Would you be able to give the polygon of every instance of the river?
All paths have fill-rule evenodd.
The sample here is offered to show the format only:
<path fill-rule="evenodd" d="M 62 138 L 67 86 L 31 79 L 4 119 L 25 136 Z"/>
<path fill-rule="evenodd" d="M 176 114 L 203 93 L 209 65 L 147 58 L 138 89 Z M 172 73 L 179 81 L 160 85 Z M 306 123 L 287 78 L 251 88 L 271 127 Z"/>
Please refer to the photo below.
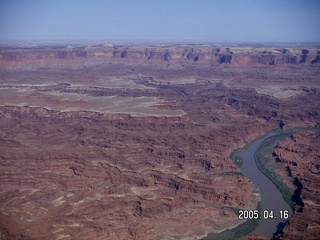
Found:
<path fill-rule="evenodd" d="M 285 210 L 287 210 L 290 217 L 292 214 L 292 210 L 288 203 L 284 201 L 281 193 L 277 187 L 260 171 L 256 164 L 254 156 L 255 152 L 259 147 L 263 141 L 272 136 L 277 135 L 275 132 L 271 132 L 266 135 L 248 144 L 245 148 L 239 149 L 237 155 L 241 157 L 244 162 L 240 168 L 242 173 L 254 183 L 259 189 L 261 197 L 261 204 L 262 212 L 267 210 L 269 214 L 272 210 L 274 218 L 264 219 L 263 213 L 261 214 L 260 225 L 251 233 L 257 234 L 271 238 L 276 231 L 279 223 L 280 225 L 286 221 L 286 219 L 281 219 L 281 215 L 280 211 L 282 211 L 282 217 Z"/>

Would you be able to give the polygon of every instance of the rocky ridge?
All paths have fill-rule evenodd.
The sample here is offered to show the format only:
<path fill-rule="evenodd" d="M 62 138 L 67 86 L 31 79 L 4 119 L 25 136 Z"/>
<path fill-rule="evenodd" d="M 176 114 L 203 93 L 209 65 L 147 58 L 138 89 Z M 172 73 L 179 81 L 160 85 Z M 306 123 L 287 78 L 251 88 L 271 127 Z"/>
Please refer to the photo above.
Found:
<path fill-rule="evenodd" d="M 320 132 L 302 132 L 291 135 L 292 136 L 280 142 L 275 149 L 275 155 L 277 163 L 286 167 L 288 176 L 291 180 L 291 188 L 293 188 L 295 192 L 293 199 L 295 204 L 293 217 L 289 219 L 289 224 L 283 229 L 283 233 L 278 237 L 281 239 L 318 239 L 320 232 L 320 222 L 319 218 L 320 214 L 320 199 L 319 195 L 320 181 L 319 173 L 320 159 Z"/>
<path fill-rule="evenodd" d="M 281 48 L 259 47 L 256 48 L 235 46 L 231 47 L 218 47 L 206 45 L 198 45 L 156 46 L 133 46 L 95 45 L 97 46 L 73 47 L 36 47 L 30 48 L 26 47 L 14 50 L 3 48 L 0 53 L 0 67 L 14 67 L 27 64 L 32 65 L 45 66 L 48 61 L 50 65 L 77 64 L 91 65 L 103 62 L 124 62 L 137 64 L 138 63 L 144 64 L 148 63 L 167 64 L 188 64 L 192 63 L 200 65 L 214 65 L 226 64 L 244 66 L 250 65 L 265 66 L 311 66 L 320 64 L 320 50 L 313 48 L 309 49 L 301 48 Z"/>

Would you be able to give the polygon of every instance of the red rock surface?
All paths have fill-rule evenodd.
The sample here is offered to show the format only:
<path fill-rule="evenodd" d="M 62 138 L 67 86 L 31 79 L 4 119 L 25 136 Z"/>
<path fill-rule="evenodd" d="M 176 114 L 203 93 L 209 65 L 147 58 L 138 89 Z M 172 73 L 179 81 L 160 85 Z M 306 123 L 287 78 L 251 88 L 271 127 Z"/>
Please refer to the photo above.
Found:
<path fill-rule="evenodd" d="M 252 192 L 254 187 L 240 172 L 228 157 L 232 150 L 239 147 L 283 122 L 285 127 L 320 125 L 318 62 L 312 63 L 318 53 L 315 49 L 309 51 L 304 62 L 286 62 L 290 53 L 300 59 L 301 49 L 293 49 L 285 53 L 273 48 L 264 53 L 259 50 L 231 49 L 212 50 L 206 47 L 183 50 L 184 48 L 139 47 L 100 47 L 66 48 L 4 49 L 0 54 L 0 143 L 0 236 L 6 239 L 191 239 L 203 237 L 210 232 L 218 232 L 241 223 L 234 211 L 238 208 L 253 209 L 259 200 Z M 153 116 L 135 117 L 124 108 L 117 113 L 108 114 L 92 106 L 93 110 L 87 111 L 65 109 L 66 102 L 85 107 L 91 104 L 87 99 L 124 98 L 128 97 L 132 100 L 150 97 L 163 100 L 153 108 L 184 112 L 178 116 Z M 271 96 L 276 87 L 282 93 L 293 92 L 293 96 L 282 98 Z M 118 80 L 132 82 L 135 87 L 119 86 L 115 84 Z M 276 55 L 274 64 L 261 55 Z M 229 63 L 224 62 L 221 54 L 233 56 Z M 47 104 L 56 105 L 51 111 Z M 268 94 L 258 94 L 261 89 Z"/>
<path fill-rule="evenodd" d="M 245 240 L 267 240 L 268 238 L 254 234 L 251 235 L 251 234 L 247 236 L 246 235 Z"/>
<path fill-rule="evenodd" d="M 309 49 L 299 48 L 253 47 L 220 47 L 205 45 L 160 46 L 144 46 L 92 45 L 94 46 L 80 47 L 73 46 L 63 47 L 46 47 L 40 46 L 36 48 L 21 47 L 20 49 L 10 49 L 0 53 L 0 66 L 8 67 L 28 64 L 31 66 L 35 64 L 40 65 L 44 65 L 49 62 L 51 65 L 78 64 L 91 64 L 100 63 L 104 61 L 140 63 L 187 64 L 193 63 L 198 64 L 214 65 L 227 64 L 245 66 L 251 66 L 255 65 L 266 66 L 293 66 L 298 65 L 305 66 L 312 65 L 319 66 L 320 62 L 320 53 L 319 49 L 313 48 Z"/>
<path fill-rule="evenodd" d="M 320 233 L 320 197 L 319 193 L 320 185 L 320 132 L 301 132 L 299 133 L 293 134 L 293 136 L 282 141 L 276 146 L 275 151 L 279 164 L 286 166 L 288 175 L 292 180 L 292 185 L 295 186 L 295 194 L 294 198 L 295 204 L 295 214 L 290 218 L 289 223 L 284 229 L 280 237 L 282 239 L 319 239 Z"/>

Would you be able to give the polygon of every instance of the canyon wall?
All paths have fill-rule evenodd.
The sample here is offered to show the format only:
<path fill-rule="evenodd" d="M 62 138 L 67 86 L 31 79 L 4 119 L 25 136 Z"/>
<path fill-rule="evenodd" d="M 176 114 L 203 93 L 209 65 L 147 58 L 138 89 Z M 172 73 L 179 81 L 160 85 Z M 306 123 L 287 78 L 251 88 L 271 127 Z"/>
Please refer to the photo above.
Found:
<path fill-rule="evenodd" d="M 320 181 L 320 132 L 300 132 L 302 133 L 297 133 L 279 143 L 275 149 L 275 154 L 277 163 L 283 166 L 286 166 L 288 175 L 291 179 L 295 192 L 293 199 L 295 205 L 294 209 L 295 211 L 294 215 L 290 218 L 289 223 L 284 229 L 279 238 L 282 239 L 294 240 L 303 239 L 317 239 L 320 235 L 320 199 L 319 195 Z"/>
<path fill-rule="evenodd" d="M 232 47 L 196 46 L 183 46 L 179 45 L 175 47 L 165 46 L 152 46 L 148 47 L 144 46 L 103 46 L 72 47 L 39 47 L 15 49 L 15 50 L 3 48 L 0 54 L 0 66 L 18 66 L 22 64 L 36 64 L 44 65 L 47 63 L 60 65 L 69 62 L 75 62 L 83 64 L 93 64 L 99 62 L 109 61 L 135 63 L 181 64 L 196 63 L 194 64 L 214 65 L 227 64 L 231 65 L 250 66 L 256 65 L 261 66 L 307 66 L 320 65 L 320 50 L 313 48 L 309 49 L 297 48 L 256 48 Z"/>

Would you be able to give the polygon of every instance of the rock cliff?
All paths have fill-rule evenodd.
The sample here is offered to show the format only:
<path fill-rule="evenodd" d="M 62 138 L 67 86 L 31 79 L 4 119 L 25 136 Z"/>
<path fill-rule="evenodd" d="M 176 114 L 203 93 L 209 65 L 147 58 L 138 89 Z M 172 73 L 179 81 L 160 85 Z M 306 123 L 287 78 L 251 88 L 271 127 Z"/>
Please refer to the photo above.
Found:
<path fill-rule="evenodd" d="M 320 199 L 319 195 L 320 181 L 320 173 L 319 169 L 320 163 L 320 132 L 300 132 L 302 133 L 297 133 L 279 143 L 275 149 L 275 154 L 279 165 L 286 166 L 288 175 L 291 179 L 294 192 L 293 200 L 295 204 L 293 217 L 289 219 L 289 224 L 283 229 L 283 233 L 278 237 L 281 239 L 317 239 L 320 235 L 320 221 L 319 217 L 320 209 Z"/>
<path fill-rule="evenodd" d="M 43 65 L 52 65 L 72 64 L 76 63 L 81 64 L 94 64 L 108 61 L 134 63 L 181 64 L 188 64 L 192 63 L 200 65 L 217 65 L 224 64 L 244 66 L 286 66 L 291 66 L 320 65 L 320 51 L 317 49 L 287 48 L 272 48 L 262 47 L 258 48 L 246 47 L 217 47 L 205 45 L 185 46 L 178 45 L 174 47 L 170 46 L 152 46 L 148 47 L 144 46 L 98 46 L 76 47 L 54 47 L 56 48 L 48 47 L 22 48 L 14 50 L 3 48 L 0 54 L 0 66 L 16 66 L 32 64 Z"/>

